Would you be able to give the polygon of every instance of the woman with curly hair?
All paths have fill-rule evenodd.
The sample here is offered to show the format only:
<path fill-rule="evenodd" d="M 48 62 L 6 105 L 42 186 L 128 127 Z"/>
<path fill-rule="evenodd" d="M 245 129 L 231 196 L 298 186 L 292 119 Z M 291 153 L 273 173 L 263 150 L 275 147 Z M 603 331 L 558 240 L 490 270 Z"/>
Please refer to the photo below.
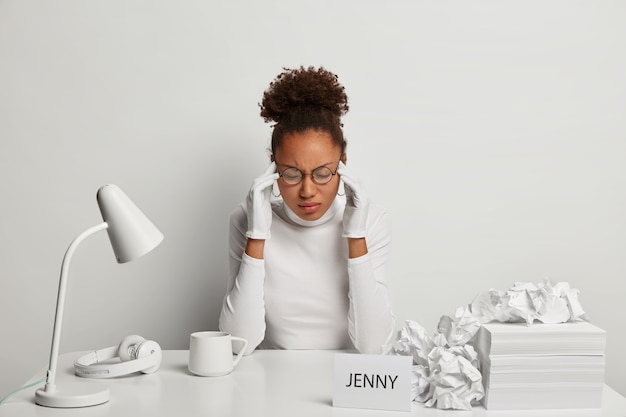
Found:
<path fill-rule="evenodd" d="M 247 354 L 257 348 L 296 349 L 356 349 L 363 353 L 381 353 L 394 334 L 394 318 L 388 292 L 386 272 L 391 240 L 386 211 L 370 203 L 360 184 L 346 168 L 346 141 L 343 136 L 341 117 L 349 110 L 347 96 L 336 75 L 322 68 L 286 69 L 271 82 L 262 99 L 261 114 L 265 121 L 274 123 L 271 141 L 271 163 L 265 172 L 255 179 L 246 200 L 230 215 L 229 280 L 219 321 L 220 329 L 248 340 Z M 280 193 L 278 199 L 273 189 L 276 184 Z M 340 181 L 345 192 L 340 192 Z"/>

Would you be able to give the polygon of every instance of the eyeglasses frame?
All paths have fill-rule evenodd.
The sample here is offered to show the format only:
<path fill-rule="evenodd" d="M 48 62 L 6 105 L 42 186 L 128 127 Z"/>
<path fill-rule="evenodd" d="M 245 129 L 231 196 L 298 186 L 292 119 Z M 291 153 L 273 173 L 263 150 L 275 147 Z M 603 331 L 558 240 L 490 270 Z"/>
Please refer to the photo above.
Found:
<path fill-rule="evenodd" d="M 337 163 L 337 167 L 334 172 L 330 168 L 325 165 L 322 165 L 314 169 L 313 169 L 311 173 L 305 173 L 295 167 L 289 167 L 285 169 L 281 172 L 279 172 L 279 178 L 283 178 L 284 183 L 289 186 L 293 186 L 301 184 L 305 176 L 310 176 L 312 181 L 317 185 L 325 185 L 331 182 L 333 177 L 338 174 L 339 165 L 341 160 Z M 324 168 L 328 169 L 331 173 L 331 179 L 324 183 L 320 183 L 316 181 L 314 176 L 314 172 L 320 168 Z M 297 183 L 293 184 L 287 183 L 283 176 L 285 171 L 289 170 L 291 169 L 297 170 L 301 174 L 301 178 Z"/>

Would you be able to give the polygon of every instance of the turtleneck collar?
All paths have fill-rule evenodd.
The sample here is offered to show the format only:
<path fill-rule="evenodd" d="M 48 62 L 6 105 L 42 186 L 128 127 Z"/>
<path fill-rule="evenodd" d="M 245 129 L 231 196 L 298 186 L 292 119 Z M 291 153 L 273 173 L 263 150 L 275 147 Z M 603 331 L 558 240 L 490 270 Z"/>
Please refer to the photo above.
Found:
<path fill-rule="evenodd" d="M 282 203 L 283 211 L 287 218 L 292 222 L 298 225 L 306 227 L 311 227 L 320 225 L 326 223 L 331 220 L 335 216 L 339 209 L 342 204 L 339 197 L 336 197 L 333 202 L 329 208 L 319 219 L 310 221 L 311 220 L 305 220 L 301 218 L 294 212 L 283 202 Z"/>

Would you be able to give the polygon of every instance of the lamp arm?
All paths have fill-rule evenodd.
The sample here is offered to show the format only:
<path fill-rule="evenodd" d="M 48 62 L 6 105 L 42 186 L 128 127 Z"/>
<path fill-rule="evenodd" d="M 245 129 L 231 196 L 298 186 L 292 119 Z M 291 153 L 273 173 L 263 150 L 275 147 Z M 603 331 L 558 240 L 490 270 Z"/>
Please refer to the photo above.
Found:
<path fill-rule="evenodd" d="M 61 270 L 59 285 L 55 318 L 52 341 L 49 365 L 47 373 L 46 385 L 45 390 L 49 391 L 54 389 L 59 348 L 63 315 L 66 289 L 66 285 L 70 261 L 78 245 L 86 238 L 98 232 L 108 228 L 108 224 L 104 222 L 86 230 L 75 238 L 70 244 L 63 259 Z"/>

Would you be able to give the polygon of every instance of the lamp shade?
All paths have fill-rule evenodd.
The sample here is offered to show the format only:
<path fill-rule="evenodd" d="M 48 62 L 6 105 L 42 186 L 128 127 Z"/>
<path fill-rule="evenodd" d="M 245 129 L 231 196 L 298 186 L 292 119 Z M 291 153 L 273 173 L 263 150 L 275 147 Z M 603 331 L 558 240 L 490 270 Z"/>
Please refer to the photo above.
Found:
<path fill-rule="evenodd" d="M 97 193 L 97 200 L 103 219 L 107 224 L 107 230 L 114 253 L 118 263 L 129 262 L 146 254 L 160 244 L 164 237 L 163 235 L 146 216 L 117 185 L 108 184 L 101 187 Z"/>

